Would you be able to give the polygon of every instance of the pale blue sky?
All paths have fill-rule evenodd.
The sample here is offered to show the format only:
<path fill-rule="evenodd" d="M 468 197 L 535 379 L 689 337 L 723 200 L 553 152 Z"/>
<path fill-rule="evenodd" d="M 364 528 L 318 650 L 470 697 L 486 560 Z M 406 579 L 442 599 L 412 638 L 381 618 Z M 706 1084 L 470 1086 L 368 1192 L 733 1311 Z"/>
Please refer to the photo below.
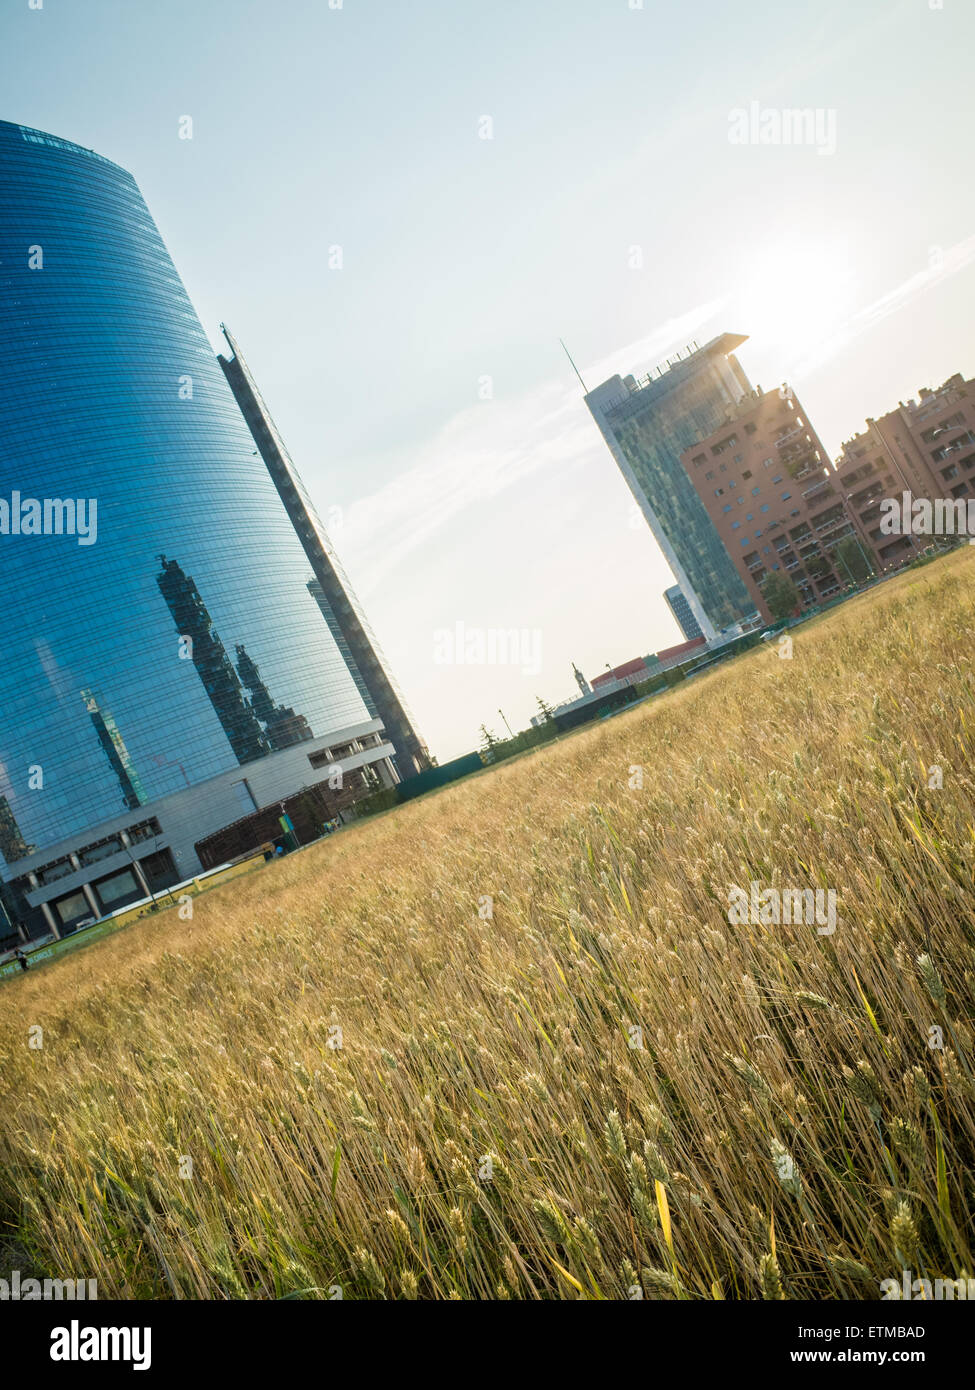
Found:
<path fill-rule="evenodd" d="M 233 329 L 360 594 L 431 749 L 443 759 L 475 745 L 479 723 L 525 725 L 540 694 L 553 703 L 572 694 L 571 660 L 589 674 L 679 639 L 660 592 L 673 581 L 592 423 L 557 339 L 565 337 L 590 387 L 615 370 L 645 369 L 687 342 L 728 330 L 752 335 L 738 356 L 753 381 L 769 387 L 788 376 L 832 454 L 864 421 L 958 370 L 975 376 L 975 196 L 971 176 L 975 10 L 969 0 L 808 0 L 687 5 L 620 0 L 343 0 L 120 0 L 1 0 L 0 115 L 90 146 L 133 172 L 216 347 L 221 319 Z M 467 628 L 524 628 L 541 633 L 542 671 L 435 664 L 435 633 L 462 620 Z M 813 107 L 836 113 L 836 150 L 730 144 L 729 112 L 756 101 L 764 108 Z M 342 245 L 343 269 L 327 269 L 331 245 Z M 193 116 L 193 140 L 177 138 L 182 115 Z M 481 117 L 492 117 L 494 139 L 479 139 Z"/>

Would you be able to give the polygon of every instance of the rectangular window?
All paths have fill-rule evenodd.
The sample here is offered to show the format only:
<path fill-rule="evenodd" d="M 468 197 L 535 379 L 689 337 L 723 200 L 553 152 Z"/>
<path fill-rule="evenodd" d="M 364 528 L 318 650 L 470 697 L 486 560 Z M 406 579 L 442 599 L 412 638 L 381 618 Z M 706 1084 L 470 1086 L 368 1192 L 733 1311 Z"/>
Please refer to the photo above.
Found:
<path fill-rule="evenodd" d="M 46 885 L 75 871 L 74 865 L 68 856 L 43 867 L 37 874 L 39 884 Z"/>
<path fill-rule="evenodd" d="M 77 891 L 51 903 L 52 907 L 60 925 L 64 927 L 73 925 L 85 918 L 94 917 L 85 896 L 81 891 Z"/>
<path fill-rule="evenodd" d="M 97 844 L 86 847 L 79 852 L 79 861 L 84 865 L 90 865 L 121 851 L 122 847 L 121 840 L 117 837 L 112 837 Z"/>
<path fill-rule="evenodd" d="M 712 447 L 711 451 L 713 456 L 719 455 L 728 449 L 736 446 L 738 441 L 736 436 L 732 435 Z"/>
<path fill-rule="evenodd" d="M 97 882 L 92 885 L 102 906 L 110 910 L 124 899 L 143 896 L 142 889 L 132 869 L 124 869 L 119 872 Z"/>
<path fill-rule="evenodd" d="M 255 810 L 260 809 L 247 779 L 243 779 L 232 784 L 232 788 L 238 802 L 242 815 L 249 815 Z"/>
<path fill-rule="evenodd" d="M 127 832 L 131 843 L 136 844 L 156 837 L 161 834 L 160 823 L 154 818 L 129 828 Z"/>
<path fill-rule="evenodd" d="M 150 855 L 139 861 L 139 865 L 152 891 L 156 891 L 172 885 L 178 882 L 178 875 L 171 851 L 167 848 Z"/>
<path fill-rule="evenodd" d="M 318 769 L 329 766 L 351 756 L 358 750 L 354 742 L 349 744 L 339 745 L 331 749 L 323 749 L 307 755 L 311 767 Z"/>

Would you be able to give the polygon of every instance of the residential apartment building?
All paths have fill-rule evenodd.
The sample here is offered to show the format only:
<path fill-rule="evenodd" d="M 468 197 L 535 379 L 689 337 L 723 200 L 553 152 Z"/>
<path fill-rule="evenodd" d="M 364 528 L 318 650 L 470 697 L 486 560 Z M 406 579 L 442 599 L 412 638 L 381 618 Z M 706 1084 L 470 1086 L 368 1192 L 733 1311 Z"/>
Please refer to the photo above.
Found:
<path fill-rule="evenodd" d="M 767 622 L 771 616 L 760 586 L 770 572 L 782 572 L 795 584 L 805 609 L 839 594 L 853 577 L 833 552 L 838 542 L 852 536 L 860 546 L 865 560 L 877 565 L 844 495 L 837 473 L 798 399 L 787 386 L 773 392 L 753 391 L 728 412 L 723 424 L 682 453 L 681 462 L 758 611 Z"/>
<path fill-rule="evenodd" d="M 837 462 L 839 479 L 861 527 L 877 551 L 882 569 L 910 560 L 931 541 L 921 537 L 883 534 L 880 529 L 881 500 L 910 492 L 914 498 L 975 498 L 975 383 L 956 373 L 938 389 L 921 388 L 917 399 L 899 403 L 898 408 L 878 419 L 868 419 L 866 429 L 844 444 Z"/>

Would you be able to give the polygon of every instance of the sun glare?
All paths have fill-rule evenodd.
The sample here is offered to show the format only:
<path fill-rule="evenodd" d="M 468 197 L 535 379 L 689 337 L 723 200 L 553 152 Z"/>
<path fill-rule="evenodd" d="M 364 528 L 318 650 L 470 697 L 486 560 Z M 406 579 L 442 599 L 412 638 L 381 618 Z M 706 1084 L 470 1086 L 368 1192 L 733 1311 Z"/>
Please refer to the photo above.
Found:
<path fill-rule="evenodd" d="M 743 269 L 736 298 L 737 319 L 755 342 L 780 354 L 785 362 L 795 362 L 807 355 L 811 347 L 834 333 L 855 309 L 857 279 L 846 242 L 819 240 L 802 243 L 777 243 L 760 251 Z"/>

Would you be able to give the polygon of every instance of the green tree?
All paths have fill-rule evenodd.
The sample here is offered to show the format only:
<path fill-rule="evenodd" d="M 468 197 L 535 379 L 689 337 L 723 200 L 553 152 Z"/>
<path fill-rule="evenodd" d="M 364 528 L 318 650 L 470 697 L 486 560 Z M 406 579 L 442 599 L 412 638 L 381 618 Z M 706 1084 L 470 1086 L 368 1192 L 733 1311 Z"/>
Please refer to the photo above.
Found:
<path fill-rule="evenodd" d="M 536 697 L 536 701 L 539 711 L 547 723 L 552 723 L 554 719 L 554 713 L 552 707 L 545 701 L 543 697 Z"/>
<path fill-rule="evenodd" d="M 857 538 L 851 535 L 840 540 L 831 551 L 838 577 L 848 582 L 858 583 L 872 576 L 875 572 L 873 563 L 862 545 Z"/>
<path fill-rule="evenodd" d="M 781 621 L 789 617 L 800 604 L 800 596 L 795 584 L 785 575 L 774 571 L 768 574 L 762 586 L 762 592 L 774 621 Z"/>

